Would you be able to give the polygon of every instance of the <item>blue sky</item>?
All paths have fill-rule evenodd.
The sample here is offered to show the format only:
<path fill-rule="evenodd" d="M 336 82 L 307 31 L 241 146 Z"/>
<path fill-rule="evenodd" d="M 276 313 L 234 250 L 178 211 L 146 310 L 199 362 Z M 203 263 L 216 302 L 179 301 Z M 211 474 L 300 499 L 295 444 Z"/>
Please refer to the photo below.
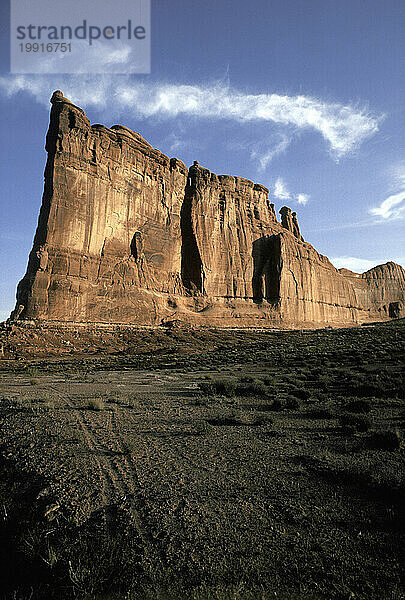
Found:
<path fill-rule="evenodd" d="M 110 125 L 121 123 L 139 132 L 155 147 L 190 164 L 195 159 L 214 172 L 243 176 L 267 186 L 278 211 L 285 203 L 297 211 L 303 236 L 339 267 L 344 266 L 361 271 L 391 259 L 405 266 L 404 226 L 405 210 L 405 3 L 401 0 L 253 0 L 249 3 L 239 0 L 152 0 L 152 69 L 150 75 L 9 75 L 9 8 L 3 0 L 0 10 L 0 97 L 2 148 L 0 166 L 1 198 L 0 241 L 0 319 L 7 317 L 14 304 L 16 284 L 25 272 L 40 207 L 46 157 L 44 143 L 49 117 L 49 99 L 54 89 L 61 89 L 67 97 L 84 108 L 91 121 Z M 108 51 L 99 60 L 109 60 Z M 131 61 L 130 52 L 122 60 Z"/>

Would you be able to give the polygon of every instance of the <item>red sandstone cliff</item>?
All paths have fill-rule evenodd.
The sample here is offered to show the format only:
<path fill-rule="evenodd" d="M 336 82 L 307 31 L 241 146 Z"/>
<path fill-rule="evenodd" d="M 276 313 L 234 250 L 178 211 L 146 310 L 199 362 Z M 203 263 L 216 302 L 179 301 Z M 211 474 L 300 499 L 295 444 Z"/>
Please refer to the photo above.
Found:
<path fill-rule="evenodd" d="M 402 315 L 405 289 L 404 269 L 393 263 L 372 270 L 359 277 L 338 272 L 330 262 L 302 239 L 295 213 L 285 206 L 281 211 L 282 221 L 278 222 L 266 188 L 243 178 L 216 175 L 196 163 L 189 169 L 175 157 L 171 159 L 152 147 L 138 134 L 122 126 L 91 125 L 83 110 L 75 106 L 59 92 L 54 92 L 46 146 L 48 157 L 45 172 L 45 186 L 38 226 L 26 274 L 18 286 L 16 308 L 12 317 L 45 320 L 154 324 L 173 318 L 197 324 L 246 326 L 347 324 Z"/>
<path fill-rule="evenodd" d="M 405 317 L 405 270 L 399 265 L 389 261 L 388 263 L 374 267 L 362 274 L 357 274 L 345 269 L 340 269 L 340 272 L 346 276 L 350 281 L 360 302 L 368 311 L 370 320 Z"/>

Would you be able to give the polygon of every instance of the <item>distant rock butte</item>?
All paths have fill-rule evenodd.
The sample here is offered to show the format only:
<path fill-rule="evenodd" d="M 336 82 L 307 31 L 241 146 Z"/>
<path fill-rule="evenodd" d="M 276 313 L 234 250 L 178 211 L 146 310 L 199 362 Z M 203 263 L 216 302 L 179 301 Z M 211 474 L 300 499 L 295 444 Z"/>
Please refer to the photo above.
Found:
<path fill-rule="evenodd" d="M 26 273 L 18 286 L 16 307 L 11 318 L 59 321 L 123 323 L 150 325 L 173 321 L 212 326 L 282 326 L 286 327 L 354 324 L 369 321 L 405 316 L 405 270 L 397 264 L 388 263 L 359 275 L 345 270 L 339 271 L 302 238 L 295 213 L 285 206 L 281 210 L 281 224 L 277 221 L 274 205 L 270 203 L 267 189 L 244 178 L 212 173 L 195 162 L 189 169 L 178 159 L 168 157 L 154 148 L 138 134 L 122 126 L 91 125 L 83 110 L 77 107 L 58 91 L 53 94 L 49 129 L 46 140 L 47 159 L 44 190 L 38 225 Z"/>

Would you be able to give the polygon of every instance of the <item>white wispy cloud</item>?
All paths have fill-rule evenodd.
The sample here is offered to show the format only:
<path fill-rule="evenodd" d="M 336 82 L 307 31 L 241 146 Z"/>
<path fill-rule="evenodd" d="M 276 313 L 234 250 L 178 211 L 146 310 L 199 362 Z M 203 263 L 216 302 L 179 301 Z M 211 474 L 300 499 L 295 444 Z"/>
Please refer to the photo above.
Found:
<path fill-rule="evenodd" d="M 295 201 L 302 206 L 306 205 L 310 198 L 309 194 L 302 193 L 294 194 L 296 195 L 291 194 L 286 183 L 282 177 L 278 177 L 275 183 L 273 193 L 274 197 L 283 201 Z"/>
<path fill-rule="evenodd" d="M 379 206 L 373 207 L 369 209 L 369 213 L 374 216 L 386 221 L 401 219 L 405 217 L 405 165 L 403 164 L 393 165 L 389 170 L 390 184 L 390 191 L 395 192 L 390 194 L 381 202 Z"/>
<path fill-rule="evenodd" d="M 258 144 L 251 150 L 250 155 L 251 159 L 258 162 L 258 171 L 261 172 L 265 171 L 268 165 L 273 159 L 275 157 L 285 152 L 292 140 L 292 137 L 284 134 L 281 134 L 278 141 L 272 143 L 266 140 L 266 142 Z"/>
<path fill-rule="evenodd" d="M 274 196 L 278 199 L 285 201 L 291 199 L 291 196 L 289 191 L 284 180 L 280 177 L 276 180 L 274 188 Z"/>
<path fill-rule="evenodd" d="M 161 140 L 160 145 L 163 148 L 172 155 L 174 155 L 179 152 L 184 152 L 190 150 L 195 151 L 202 148 L 200 141 L 193 143 L 187 136 L 186 132 L 181 131 L 181 133 L 173 132 L 170 133 Z"/>
<path fill-rule="evenodd" d="M 75 103 L 86 108 L 92 106 L 102 109 L 114 107 L 114 113 L 142 118 L 155 117 L 169 119 L 184 115 L 200 119 L 227 119 L 242 123 L 261 122 L 279 126 L 290 132 L 279 143 L 278 148 L 270 149 L 267 157 L 263 156 L 262 165 L 266 166 L 275 153 L 282 152 L 291 136 L 299 130 L 315 130 L 327 141 L 330 154 L 338 158 L 358 148 L 363 141 L 377 132 L 382 115 L 373 115 L 362 109 L 348 105 L 329 102 L 303 95 L 293 96 L 274 94 L 249 94 L 238 91 L 225 82 L 206 85 L 191 85 L 157 82 L 143 82 L 130 77 L 107 74 L 94 76 L 38 75 L 12 75 L 0 77 L 0 91 L 10 97 L 18 93 L 28 93 L 45 106 L 49 106 L 49 98 L 54 89 L 62 89 L 65 95 Z M 105 65 L 115 61 L 130 62 L 130 56 L 125 49 L 111 57 L 106 51 L 100 56 Z"/>
<path fill-rule="evenodd" d="M 173 154 L 184 149 L 187 145 L 187 143 L 185 140 L 178 136 L 174 133 L 173 133 L 166 137 L 166 142 L 165 146 L 171 154 Z"/>
<path fill-rule="evenodd" d="M 335 267 L 339 269 L 341 268 L 345 268 L 355 272 L 356 273 L 362 273 L 374 267 L 385 263 L 392 259 L 387 258 L 383 258 L 380 260 L 372 260 L 349 256 L 340 256 L 331 258 L 330 260 Z M 405 265 L 405 257 L 399 257 L 393 260 L 398 264 Z"/>
<path fill-rule="evenodd" d="M 310 198 L 310 196 L 308 194 L 300 193 L 297 196 L 297 200 L 298 204 L 305 206 L 309 200 Z"/>
<path fill-rule="evenodd" d="M 405 190 L 404 190 L 386 198 L 378 207 L 371 208 L 369 212 L 373 215 L 385 219 L 394 219 L 403 218 L 405 215 Z"/>

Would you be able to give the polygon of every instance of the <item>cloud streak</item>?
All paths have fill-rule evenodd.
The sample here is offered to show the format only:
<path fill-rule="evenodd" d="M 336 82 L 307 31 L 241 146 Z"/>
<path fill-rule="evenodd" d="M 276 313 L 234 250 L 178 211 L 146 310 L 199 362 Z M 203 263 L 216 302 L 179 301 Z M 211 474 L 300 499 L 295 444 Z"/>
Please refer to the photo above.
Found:
<path fill-rule="evenodd" d="M 381 218 L 385 220 L 392 219 L 396 219 L 403 218 L 405 211 L 405 190 L 401 191 L 401 192 L 391 195 L 384 200 L 378 207 L 371 208 L 369 212 L 373 215 Z"/>
<path fill-rule="evenodd" d="M 100 109 L 111 107 L 119 114 L 132 115 L 136 118 L 150 118 L 171 119 L 184 116 L 200 119 L 230 120 L 242 123 L 266 123 L 278 126 L 289 132 L 262 160 L 261 168 L 265 168 L 274 155 L 285 150 L 291 135 L 301 130 L 316 131 L 327 141 L 329 152 L 337 159 L 359 147 L 363 141 L 377 132 L 382 116 L 372 115 L 364 110 L 347 105 L 329 102 L 303 95 L 293 96 L 274 94 L 249 94 L 241 92 L 224 83 L 205 85 L 191 85 L 157 82 L 141 82 L 130 77 L 105 74 L 96 77 L 45 75 L 32 76 L 26 75 L 0 77 L 0 90 L 9 97 L 21 92 L 30 94 L 39 102 L 49 107 L 49 98 L 53 89 L 60 88 L 73 102 L 82 106 L 95 106 Z M 125 54 L 114 58 L 125 60 Z"/>
<path fill-rule="evenodd" d="M 280 176 L 276 181 L 274 188 L 274 196 L 278 199 L 285 201 L 283 200 L 289 200 L 291 199 L 291 195 L 284 181 Z"/>
<path fill-rule="evenodd" d="M 297 195 L 297 200 L 298 204 L 305 206 L 309 200 L 309 196 L 310 195 L 301 193 Z"/>
<path fill-rule="evenodd" d="M 398 165 L 390 169 L 392 180 L 392 191 L 396 192 L 389 195 L 386 199 L 381 202 L 379 206 L 370 208 L 369 213 L 374 216 L 378 217 L 384 221 L 388 221 L 401 219 L 405 217 L 405 169 L 404 165 Z"/>
<path fill-rule="evenodd" d="M 258 164 L 258 172 L 264 172 L 269 164 L 275 156 L 279 155 L 285 152 L 291 142 L 291 137 L 284 134 L 283 133 L 280 137 L 279 141 L 273 144 L 266 144 L 266 148 L 263 148 L 263 144 L 260 144 L 261 147 L 256 148 L 251 151 L 250 156 L 252 160 L 257 160 Z"/>
<path fill-rule="evenodd" d="M 290 192 L 287 185 L 284 180 L 280 177 L 278 177 L 275 183 L 273 193 L 276 198 L 283 201 L 290 201 L 292 200 L 303 206 L 306 205 L 310 198 L 309 194 L 299 193 L 293 196 Z"/>

